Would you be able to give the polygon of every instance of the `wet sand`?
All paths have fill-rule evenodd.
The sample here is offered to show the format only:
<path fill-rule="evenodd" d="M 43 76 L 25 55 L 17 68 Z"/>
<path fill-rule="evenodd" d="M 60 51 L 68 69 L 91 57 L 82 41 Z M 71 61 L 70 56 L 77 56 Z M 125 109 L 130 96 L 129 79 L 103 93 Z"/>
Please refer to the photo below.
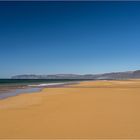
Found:
<path fill-rule="evenodd" d="M 13 91 L 17 89 L 23 89 L 27 87 L 27 86 L 22 85 L 24 86 L 14 85 L 0 85 L 0 94 L 3 93 Z"/>
<path fill-rule="evenodd" d="M 78 82 L 67 82 L 63 83 L 52 83 L 40 84 L 32 85 L 34 84 L 30 85 L 19 85 L 13 84 L 9 85 L 11 84 L 7 85 L 9 84 L 5 85 L 7 84 L 3 85 L 0 85 L 0 100 L 3 99 L 7 98 L 21 94 L 26 93 L 28 94 L 41 91 L 44 88 L 52 88 L 63 87 L 67 85 L 74 85 L 80 83 Z"/>
<path fill-rule="evenodd" d="M 46 88 L 39 92 L 32 94 L 20 94 L 20 95 L 2 100 L 0 100 L 0 138 L 3 139 L 9 138 L 24 139 L 90 139 L 140 139 L 140 109 L 139 111 L 140 103 L 140 80 L 128 80 L 126 81 L 99 81 L 81 82 L 80 84 L 72 85 L 68 85 L 64 87 L 52 88 Z"/>

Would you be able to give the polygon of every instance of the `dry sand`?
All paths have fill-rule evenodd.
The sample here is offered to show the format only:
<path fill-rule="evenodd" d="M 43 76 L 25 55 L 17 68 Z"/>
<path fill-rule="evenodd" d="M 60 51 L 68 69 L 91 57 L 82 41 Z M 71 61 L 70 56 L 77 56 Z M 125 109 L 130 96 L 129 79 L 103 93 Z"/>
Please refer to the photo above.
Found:
<path fill-rule="evenodd" d="M 9 139 L 13 138 L 20 139 L 82 139 L 140 139 L 140 80 L 129 80 L 127 81 L 98 81 L 82 82 L 79 84 L 65 87 L 57 88 L 49 88 L 45 89 L 38 93 L 24 94 L 2 100 L 0 100 L 0 139 Z"/>

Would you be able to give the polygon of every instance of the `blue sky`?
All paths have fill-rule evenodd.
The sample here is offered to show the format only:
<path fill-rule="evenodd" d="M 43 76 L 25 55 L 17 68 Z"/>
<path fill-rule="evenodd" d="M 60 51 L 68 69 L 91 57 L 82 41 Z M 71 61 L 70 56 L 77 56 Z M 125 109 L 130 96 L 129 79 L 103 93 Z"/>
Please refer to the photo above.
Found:
<path fill-rule="evenodd" d="M 140 69 L 140 2 L 89 2 L 74 2 L 69 2 L 0 2 L 0 77 L 3 78 L 18 74 L 44 74 L 67 73 L 85 74 L 92 73 L 99 73 L 117 71 L 123 71 Z"/>

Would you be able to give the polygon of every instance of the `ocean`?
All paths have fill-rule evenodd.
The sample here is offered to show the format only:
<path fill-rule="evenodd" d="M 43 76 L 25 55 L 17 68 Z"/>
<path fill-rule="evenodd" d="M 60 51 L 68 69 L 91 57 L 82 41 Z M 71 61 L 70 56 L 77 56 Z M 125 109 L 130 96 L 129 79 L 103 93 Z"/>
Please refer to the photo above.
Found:
<path fill-rule="evenodd" d="M 4 99 L 12 96 L 15 96 L 22 93 L 34 93 L 40 91 L 42 88 L 47 87 L 45 88 L 49 87 L 64 86 L 62 85 L 76 83 L 83 80 L 75 79 L 0 79 L 0 99 Z"/>
<path fill-rule="evenodd" d="M 47 83 L 45 84 L 50 83 L 56 83 L 65 82 L 69 82 L 82 81 L 78 79 L 0 79 L 0 85 L 27 85 L 38 84 L 42 84 Z"/>

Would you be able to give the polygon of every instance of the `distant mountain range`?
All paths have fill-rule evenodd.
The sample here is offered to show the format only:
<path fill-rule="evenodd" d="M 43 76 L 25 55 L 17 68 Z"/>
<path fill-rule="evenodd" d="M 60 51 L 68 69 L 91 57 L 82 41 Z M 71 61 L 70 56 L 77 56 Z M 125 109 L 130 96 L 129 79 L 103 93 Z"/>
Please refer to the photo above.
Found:
<path fill-rule="evenodd" d="M 84 75 L 72 74 L 62 74 L 46 75 L 33 75 L 35 74 L 20 75 L 12 76 L 11 79 L 88 79 L 103 80 L 112 79 L 110 80 L 125 79 L 136 79 L 140 78 L 140 70 L 135 70 L 137 71 L 133 71 L 119 72 L 106 73 L 100 74 L 88 74 Z"/>

